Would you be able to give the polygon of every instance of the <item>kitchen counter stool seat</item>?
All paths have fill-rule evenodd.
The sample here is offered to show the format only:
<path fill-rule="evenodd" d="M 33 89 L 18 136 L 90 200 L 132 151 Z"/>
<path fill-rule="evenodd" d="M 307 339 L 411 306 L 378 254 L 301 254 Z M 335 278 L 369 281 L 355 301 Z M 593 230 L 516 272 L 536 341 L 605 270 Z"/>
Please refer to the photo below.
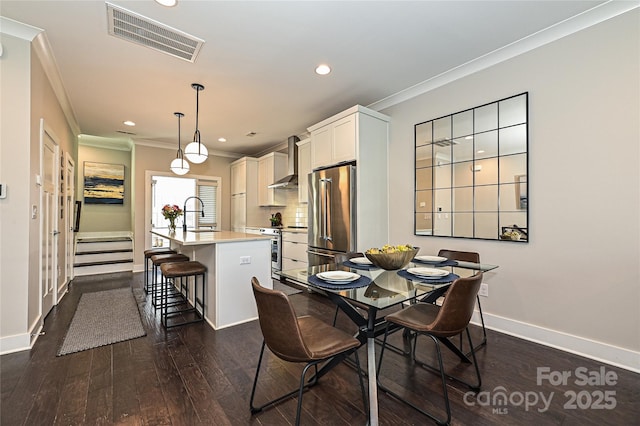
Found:
<path fill-rule="evenodd" d="M 153 255 L 160 254 L 176 254 L 177 252 L 171 248 L 165 247 L 153 247 L 155 248 L 148 249 L 144 251 L 145 264 L 144 267 L 145 276 L 144 280 L 144 290 L 147 294 L 150 288 L 149 281 L 149 270 L 148 266 L 150 259 Z"/>
<path fill-rule="evenodd" d="M 152 282 L 150 283 L 151 291 L 151 299 L 152 305 L 157 310 L 161 308 L 161 290 L 171 284 L 165 282 L 164 276 L 160 276 L 160 280 L 158 283 L 158 270 L 160 266 L 166 263 L 185 262 L 190 260 L 188 256 L 178 253 L 170 253 L 168 254 L 156 254 L 151 256 L 152 268 Z"/>
<path fill-rule="evenodd" d="M 176 303 L 169 303 L 169 286 L 161 286 L 161 321 L 164 327 L 167 328 L 204 321 L 205 297 L 204 290 L 207 267 L 198 261 L 186 261 L 184 262 L 175 262 L 163 263 L 160 267 L 163 278 L 176 285 L 176 280 L 180 278 L 180 287 L 185 290 L 183 301 Z M 190 293 L 189 288 L 191 276 L 193 279 L 193 298 L 190 304 L 189 297 Z M 200 296 L 198 293 L 198 278 L 200 278 Z M 184 314 L 194 314 L 189 316 Z"/>

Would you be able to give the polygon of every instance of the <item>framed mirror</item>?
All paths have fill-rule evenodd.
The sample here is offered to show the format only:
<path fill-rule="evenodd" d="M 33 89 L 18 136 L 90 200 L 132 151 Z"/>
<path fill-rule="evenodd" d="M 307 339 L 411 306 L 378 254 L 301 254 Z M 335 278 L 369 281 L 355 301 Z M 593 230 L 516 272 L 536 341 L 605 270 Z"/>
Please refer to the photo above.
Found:
<path fill-rule="evenodd" d="M 528 215 L 528 92 L 514 96 L 414 125 L 415 147 L 415 168 L 414 233 L 419 236 L 435 236 L 529 242 Z"/>

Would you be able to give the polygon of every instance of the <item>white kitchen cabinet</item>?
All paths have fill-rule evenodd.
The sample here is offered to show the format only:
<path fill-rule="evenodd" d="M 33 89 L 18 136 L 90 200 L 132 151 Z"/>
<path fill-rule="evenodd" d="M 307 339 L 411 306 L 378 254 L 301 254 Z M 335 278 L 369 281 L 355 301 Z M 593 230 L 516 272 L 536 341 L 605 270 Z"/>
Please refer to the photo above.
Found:
<path fill-rule="evenodd" d="M 308 265 L 308 257 L 307 253 L 308 241 L 308 234 L 304 232 L 295 232 L 283 230 L 282 233 L 282 266 L 283 270 L 287 270 L 301 268 L 306 268 Z"/>
<path fill-rule="evenodd" d="M 313 169 L 329 166 L 344 162 L 352 161 L 356 161 L 357 135 L 357 113 L 352 113 L 344 117 L 340 118 L 319 127 L 315 126 L 316 130 L 311 131 L 311 163 Z"/>
<path fill-rule="evenodd" d="M 308 203 L 308 175 L 311 171 L 311 149 L 310 138 L 307 138 L 296 143 L 298 147 L 298 201 L 301 203 Z"/>
<path fill-rule="evenodd" d="M 236 161 L 231 164 L 231 195 L 246 193 L 246 184 L 247 164 L 246 157 L 237 161 Z"/>
<path fill-rule="evenodd" d="M 244 157 L 231 163 L 231 185 L 232 190 L 231 201 L 231 227 L 234 232 L 245 232 L 246 225 L 259 214 L 258 199 L 258 160 L 250 157 Z"/>
<path fill-rule="evenodd" d="M 272 184 L 287 175 L 287 155 L 279 152 L 273 152 L 258 158 L 258 200 L 259 206 L 286 206 L 286 195 L 282 190 L 275 188 L 268 188 L 268 185 Z"/>
<path fill-rule="evenodd" d="M 397 244 L 389 240 L 389 182 L 387 158 L 390 117 L 362 106 L 357 105 L 308 128 L 311 135 L 311 164 L 313 169 L 324 168 L 348 161 L 356 161 L 356 251 L 364 251 L 372 247 L 379 247 L 385 244 Z"/>

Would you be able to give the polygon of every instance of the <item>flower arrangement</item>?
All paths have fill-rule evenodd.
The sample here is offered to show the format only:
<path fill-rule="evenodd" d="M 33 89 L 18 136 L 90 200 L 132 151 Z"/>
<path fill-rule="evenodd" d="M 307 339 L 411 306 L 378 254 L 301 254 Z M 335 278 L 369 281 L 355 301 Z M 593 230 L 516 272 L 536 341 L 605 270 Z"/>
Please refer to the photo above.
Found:
<path fill-rule="evenodd" d="M 169 228 L 170 231 L 175 231 L 176 227 L 175 220 L 183 214 L 183 210 L 179 206 L 175 205 L 166 204 L 162 209 L 162 213 L 165 219 L 167 219 L 170 221 Z"/>

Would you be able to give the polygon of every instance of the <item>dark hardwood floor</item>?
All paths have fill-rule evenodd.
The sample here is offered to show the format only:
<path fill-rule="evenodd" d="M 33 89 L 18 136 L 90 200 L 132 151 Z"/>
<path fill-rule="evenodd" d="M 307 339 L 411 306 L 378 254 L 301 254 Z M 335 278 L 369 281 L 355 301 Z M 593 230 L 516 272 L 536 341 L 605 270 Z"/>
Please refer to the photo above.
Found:
<path fill-rule="evenodd" d="M 258 424 L 273 425 L 294 424 L 296 400 L 292 399 L 254 416 L 249 412 L 249 398 L 262 338 L 257 321 L 217 331 L 202 323 L 165 331 L 142 291 L 142 274 L 123 273 L 77 278 L 70 286 L 70 291 L 45 320 L 45 334 L 39 338 L 33 350 L 0 356 L 1 388 L 0 422 L 3 426 L 24 425 L 243 425 Z M 453 425 L 636 425 L 640 414 L 640 375 L 519 339 L 489 331 L 487 346 L 479 350 L 477 355 L 483 379 L 482 392 L 477 398 L 460 385 L 448 385 L 452 408 Z M 129 286 L 133 288 L 147 333 L 145 337 L 60 357 L 55 357 L 82 293 Z M 302 425 L 365 425 L 367 420 L 362 404 L 355 370 L 344 363 L 324 377 L 319 384 L 304 395 Z M 437 376 L 411 364 L 397 354 L 386 352 L 381 376 L 385 383 L 409 398 L 439 410 L 441 387 Z M 283 362 L 267 352 L 266 370 L 262 370 L 257 403 L 296 387 L 300 366 Z M 380 425 L 415 425 L 432 424 L 429 420 L 386 394 L 379 392 Z M 304 292 L 290 296 L 299 315 L 311 314 L 332 322 L 334 308 L 325 297 Z M 445 349 L 445 363 L 450 370 L 471 378 L 473 367 L 459 364 Z M 547 367 L 552 379 L 563 372 L 572 373 L 565 382 L 537 381 L 538 369 Z M 423 359 L 433 361 L 433 347 L 423 337 L 417 350 Z M 338 326 L 353 331 L 353 325 L 341 314 Z M 608 376 L 609 384 L 596 385 L 602 368 Z M 401 332 L 391 336 L 394 344 L 403 345 Z M 360 348 L 360 359 L 366 361 L 366 349 Z M 586 385 L 581 380 L 586 374 L 592 380 Z M 474 326 L 473 335 L 478 338 L 480 330 Z M 506 404 L 500 405 L 500 396 L 506 397 Z"/>

